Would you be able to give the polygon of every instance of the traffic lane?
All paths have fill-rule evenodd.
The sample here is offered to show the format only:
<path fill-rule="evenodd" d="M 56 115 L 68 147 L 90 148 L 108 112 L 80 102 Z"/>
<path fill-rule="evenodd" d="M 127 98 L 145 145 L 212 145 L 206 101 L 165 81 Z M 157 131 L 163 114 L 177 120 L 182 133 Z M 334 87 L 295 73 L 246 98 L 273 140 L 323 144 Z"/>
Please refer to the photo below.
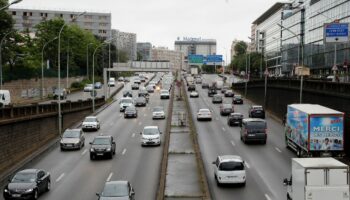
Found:
<path fill-rule="evenodd" d="M 210 122 L 201 122 L 195 121 L 195 125 L 197 129 L 198 139 L 205 168 L 208 182 L 211 194 L 213 199 L 232 199 L 233 196 L 239 199 L 257 199 L 257 197 L 262 197 L 266 194 L 267 190 L 254 176 L 254 172 L 250 168 L 246 167 L 247 175 L 247 182 L 245 187 L 236 186 L 218 187 L 214 178 L 214 170 L 212 162 L 214 161 L 218 155 L 238 155 L 245 159 L 246 159 L 244 154 L 243 156 L 239 149 L 236 149 L 234 145 L 232 145 L 236 143 L 232 138 L 228 132 L 223 130 L 222 124 L 217 120 L 217 115 L 213 115 L 213 120 Z M 190 104 L 192 112 L 192 116 L 196 121 L 196 111 L 202 108 L 210 108 L 202 97 L 195 99 L 190 99 Z M 247 161 L 248 165 L 250 165 L 249 161 Z"/>
<path fill-rule="evenodd" d="M 215 105 L 211 103 L 211 99 L 207 97 L 206 91 L 202 90 L 201 89 L 200 94 L 204 100 L 205 105 L 204 106 L 209 108 L 213 111 L 214 119 L 220 124 L 221 128 L 229 132 L 232 136 L 233 142 L 238 149 L 241 149 L 241 153 L 247 161 L 252 166 L 256 166 L 257 170 L 256 172 L 263 182 L 269 189 L 270 193 L 270 197 L 274 197 L 274 199 L 279 199 L 285 197 L 285 189 L 282 183 L 282 179 L 289 176 L 290 172 L 290 160 L 293 156 L 292 152 L 284 151 L 282 152 L 278 147 L 277 149 L 273 143 L 275 139 L 280 140 L 278 138 L 279 134 L 274 134 L 269 131 L 268 140 L 266 145 L 247 145 L 243 144 L 240 140 L 240 127 L 229 127 L 227 124 L 227 117 L 220 117 L 219 105 Z M 236 110 L 238 110 L 237 107 L 244 107 L 244 105 L 240 106 L 235 106 Z M 229 101 L 232 99 L 224 99 Z M 265 182 L 266 179 L 269 182 Z M 245 115 L 248 115 L 243 112 Z"/>

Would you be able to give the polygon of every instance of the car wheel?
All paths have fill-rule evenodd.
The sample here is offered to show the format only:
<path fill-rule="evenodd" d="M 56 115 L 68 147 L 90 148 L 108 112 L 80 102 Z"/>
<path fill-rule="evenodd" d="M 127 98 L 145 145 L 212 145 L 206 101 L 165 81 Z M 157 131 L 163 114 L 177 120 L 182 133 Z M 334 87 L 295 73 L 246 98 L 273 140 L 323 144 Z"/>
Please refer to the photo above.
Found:
<path fill-rule="evenodd" d="M 60 150 L 62 151 L 66 150 L 65 149 L 61 147 Z"/>
<path fill-rule="evenodd" d="M 266 140 L 265 140 L 261 142 L 263 143 L 261 144 L 266 144 Z"/>
<path fill-rule="evenodd" d="M 51 183 L 50 180 L 47 182 L 46 191 L 50 191 L 51 187 Z"/>
<path fill-rule="evenodd" d="M 94 160 L 95 158 L 96 157 L 92 154 L 90 154 L 90 160 Z"/>
<path fill-rule="evenodd" d="M 111 159 L 113 158 L 113 154 L 115 153 L 111 152 L 109 156 L 110 160 Z"/>
<path fill-rule="evenodd" d="M 243 187 L 245 187 L 246 183 L 247 182 L 245 182 L 240 185 Z"/>
<path fill-rule="evenodd" d="M 37 200 L 38 198 L 38 191 L 39 190 L 35 189 L 33 195 L 33 200 Z"/>

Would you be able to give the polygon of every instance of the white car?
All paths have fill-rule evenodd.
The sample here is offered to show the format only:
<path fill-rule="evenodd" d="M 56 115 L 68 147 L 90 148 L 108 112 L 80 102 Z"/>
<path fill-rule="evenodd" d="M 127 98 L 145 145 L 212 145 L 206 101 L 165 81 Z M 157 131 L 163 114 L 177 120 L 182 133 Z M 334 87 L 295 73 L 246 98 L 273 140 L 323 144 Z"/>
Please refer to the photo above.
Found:
<path fill-rule="evenodd" d="M 118 80 L 118 82 L 123 82 L 124 81 L 124 77 L 119 77 Z"/>
<path fill-rule="evenodd" d="M 108 86 L 111 87 L 115 87 L 115 78 L 110 78 L 108 82 Z"/>
<path fill-rule="evenodd" d="M 198 98 L 199 97 L 199 93 L 196 91 L 192 91 L 190 94 L 190 98 Z"/>
<path fill-rule="evenodd" d="M 168 90 L 161 90 L 160 93 L 160 99 L 169 99 L 170 98 L 170 94 Z"/>
<path fill-rule="evenodd" d="M 244 162 L 240 156 L 232 155 L 224 155 L 216 157 L 218 158 L 213 162 L 214 166 L 214 177 L 218 185 L 225 184 L 241 184 L 244 186 L 246 183 L 246 174 Z"/>
<path fill-rule="evenodd" d="M 143 130 L 140 134 L 141 134 L 141 144 L 142 146 L 149 145 L 161 145 L 161 140 L 160 135 L 163 133 L 159 130 L 158 126 L 145 126 Z"/>
<path fill-rule="evenodd" d="M 147 92 L 149 93 L 153 93 L 154 92 L 154 88 L 153 85 L 148 85 L 146 88 Z"/>
<path fill-rule="evenodd" d="M 100 123 L 97 117 L 93 116 L 89 116 L 85 118 L 82 124 L 82 130 L 96 130 L 96 131 L 100 129 Z"/>
<path fill-rule="evenodd" d="M 165 119 L 165 113 L 163 107 L 157 106 L 158 107 L 154 107 L 152 113 L 152 119 Z"/>
<path fill-rule="evenodd" d="M 212 114 L 210 110 L 208 109 L 200 109 L 197 114 L 197 119 L 198 121 L 203 120 L 207 120 L 211 121 L 212 119 Z"/>
<path fill-rule="evenodd" d="M 128 97 L 123 97 L 125 98 L 121 98 L 120 103 L 119 101 L 120 112 L 124 112 L 127 107 L 135 105 L 134 104 L 134 100 L 132 98 Z"/>
<path fill-rule="evenodd" d="M 141 82 L 140 77 L 139 79 L 138 77 L 134 79 L 134 84 L 141 84 Z"/>
<path fill-rule="evenodd" d="M 84 88 L 84 92 L 91 92 L 93 89 L 93 84 L 86 84 Z"/>

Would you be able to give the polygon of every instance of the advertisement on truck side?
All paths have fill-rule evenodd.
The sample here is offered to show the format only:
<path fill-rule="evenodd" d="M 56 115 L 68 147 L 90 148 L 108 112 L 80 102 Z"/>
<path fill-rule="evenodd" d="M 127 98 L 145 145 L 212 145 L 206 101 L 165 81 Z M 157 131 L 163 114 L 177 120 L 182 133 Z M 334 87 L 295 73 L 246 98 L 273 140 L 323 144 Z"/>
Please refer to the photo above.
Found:
<path fill-rule="evenodd" d="M 307 150 L 308 146 L 307 142 L 308 140 L 308 115 L 305 113 L 291 107 L 288 107 L 287 119 L 286 134 L 287 137 L 294 142 L 304 149 Z"/>
<path fill-rule="evenodd" d="M 311 116 L 310 121 L 310 150 L 324 150 L 341 151 L 344 149 L 343 146 L 343 116 Z"/>

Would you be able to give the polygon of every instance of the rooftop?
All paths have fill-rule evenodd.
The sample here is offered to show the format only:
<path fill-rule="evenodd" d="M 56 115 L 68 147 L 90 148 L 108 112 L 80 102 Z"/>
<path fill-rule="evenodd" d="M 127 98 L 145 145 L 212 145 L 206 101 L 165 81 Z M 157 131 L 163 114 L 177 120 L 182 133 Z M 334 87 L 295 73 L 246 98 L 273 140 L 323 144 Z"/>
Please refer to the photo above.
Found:
<path fill-rule="evenodd" d="M 261 15 L 254 21 L 253 20 L 253 24 L 257 24 L 257 25 L 261 23 L 267 19 L 268 18 L 275 13 L 287 3 L 289 2 L 277 2 L 266 11 Z"/>

